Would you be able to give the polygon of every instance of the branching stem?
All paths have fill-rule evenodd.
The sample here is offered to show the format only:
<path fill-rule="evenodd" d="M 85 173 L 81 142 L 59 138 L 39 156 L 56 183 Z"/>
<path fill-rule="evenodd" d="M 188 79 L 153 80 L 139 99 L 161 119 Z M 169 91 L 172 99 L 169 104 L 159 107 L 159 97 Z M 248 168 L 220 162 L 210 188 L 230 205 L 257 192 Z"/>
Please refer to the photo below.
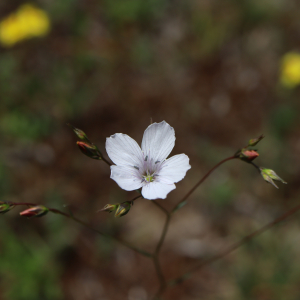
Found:
<path fill-rule="evenodd" d="M 226 162 L 233 159 L 238 158 L 235 155 L 230 157 L 229 157 L 221 161 L 205 174 L 195 185 L 175 206 L 174 209 L 179 205 L 185 201 L 198 187 L 206 180 L 211 173 L 221 165 Z"/>
<path fill-rule="evenodd" d="M 138 253 L 146 257 L 150 257 L 152 259 L 159 282 L 159 287 L 153 299 L 159 299 L 167 287 L 178 284 L 190 277 L 192 273 L 216 261 L 221 259 L 257 236 L 261 234 L 300 210 L 300 204 L 280 216 L 273 221 L 267 224 L 261 228 L 246 236 L 238 242 L 229 247 L 229 248 L 202 262 L 192 268 L 186 273 L 168 282 L 167 282 L 163 273 L 159 257 L 170 223 L 173 212 L 180 208 L 188 198 L 208 177 L 212 172 L 225 162 L 238 157 L 236 154 L 221 161 L 205 174 L 175 206 L 173 210 L 169 211 L 156 201 L 150 201 L 155 205 L 164 213 L 166 217 L 163 229 L 159 240 L 153 253 L 150 253 L 134 246 L 111 235 L 94 228 L 87 223 L 75 217 L 70 213 L 66 213 L 59 210 L 58 209 L 48 208 L 50 212 L 64 216 L 88 228 L 105 237 L 112 239 Z M 37 206 L 36 204 L 30 203 L 10 203 L 14 205 Z M 112 164 L 104 158 L 100 157 L 108 166 Z M 251 163 L 260 173 L 260 168 L 252 162 Z M 142 198 L 142 194 L 131 200 L 132 202 L 139 198 Z M 140 193 L 142 191 L 136 190 Z"/>
<path fill-rule="evenodd" d="M 152 257 L 154 262 L 156 272 L 160 285 L 158 290 L 154 297 L 154 299 L 158 299 L 165 290 L 167 286 L 165 278 L 163 274 L 161 265 L 159 261 L 159 257 L 160 251 L 162 247 L 168 230 L 172 214 L 172 212 L 192 194 L 207 178 L 214 170 L 227 161 L 236 158 L 236 156 L 231 156 L 221 161 L 216 165 L 201 178 L 199 182 L 197 182 L 195 186 L 179 201 L 171 212 L 168 211 L 156 201 L 152 202 L 164 212 L 166 216 L 166 219 L 161 236 L 159 240 L 154 253 Z"/>
<path fill-rule="evenodd" d="M 152 254 L 148 252 L 134 246 L 125 241 L 119 239 L 107 233 L 105 233 L 93 227 L 87 223 L 75 217 L 71 214 L 63 212 L 57 209 L 52 208 L 48 208 L 50 212 L 61 215 L 70 219 L 71 219 L 76 222 L 97 233 L 107 238 L 109 238 L 138 253 L 144 256 L 148 257 L 152 257 Z M 37 204 L 31 203 L 10 203 L 16 206 L 23 206 L 21 205 L 29 206 L 33 206 L 31 207 L 37 206 Z M 140 197 L 140 195 L 132 200 L 133 201 Z"/>

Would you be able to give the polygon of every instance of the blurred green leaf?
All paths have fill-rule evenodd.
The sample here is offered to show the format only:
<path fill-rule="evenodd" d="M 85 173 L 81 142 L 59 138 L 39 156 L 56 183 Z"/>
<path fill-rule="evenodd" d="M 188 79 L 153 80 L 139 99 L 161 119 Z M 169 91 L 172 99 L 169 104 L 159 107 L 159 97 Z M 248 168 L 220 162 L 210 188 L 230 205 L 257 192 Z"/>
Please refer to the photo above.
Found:
<path fill-rule="evenodd" d="M 271 113 L 270 124 L 272 130 L 277 136 L 278 138 L 282 138 L 283 136 L 293 125 L 298 116 L 298 110 L 293 107 L 294 106 L 284 104 L 275 108 L 272 114 Z"/>
<path fill-rule="evenodd" d="M 125 23 L 146 22 L 154 18 L 158 17 L 162 15 L 165 9 L 166 5 L 166 0 L 151 0 L 147 1 L 139 0 L 115 0 L 117 1 L 104 0 L 105 12 L 106 16 L 110 21 L 112 25 L 117 27 L 121 26 Z"/>
<path fill-rule="evenodd" d="M 2 116 L 0 120 L 0 130 L 3 135 L 9 137 L 15 137 L 23 139 L 36 139 L 43 136 L 47 135 L 51 130 L 52 121 L 51 121 L 50 117 L 46 116 L 42 116 L 33 114 L 23 111 L 15 110 Z"/>
<path fill-rule="evenodd" d="M 0 274 L 1 278 L 1 291 L 3 292 L 5 299 L 23 300 L 58 299 L 62 299 L 62 292 L 60 288 L 60 274 L 58 266 L 54 262 L 53 253 L 51 247 L 44 242 L 36 235 L 32 235 L 28 233 L 24 235 L 22 240 L 18 237 L 3 224 L 0 227 L 6 229 L 2 231 Z M 6 221 L 0 220 L 0 224 Z"/>

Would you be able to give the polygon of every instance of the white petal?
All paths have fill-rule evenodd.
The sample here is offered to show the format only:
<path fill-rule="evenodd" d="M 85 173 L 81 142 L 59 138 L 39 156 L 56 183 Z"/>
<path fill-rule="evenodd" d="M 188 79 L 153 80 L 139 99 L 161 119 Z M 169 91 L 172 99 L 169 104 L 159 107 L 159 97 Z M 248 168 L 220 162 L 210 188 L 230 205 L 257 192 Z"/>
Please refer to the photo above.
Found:
<path fill-rule="evenodd" d="M 142 150 L 144 151 L 144 155 L 150 157 L 153 162 L 162 161 L 166 159 L 172 150 L 174 146 L 175 142 L 175 133 L 173 128 L 169 124 L 163 121 L 159 123 L 153 123 L 145 130 L 142 142 Z"/>
<path fill-rule="evenodd" d="M 142 194 L 145 199 L 153 200 L 156 199 L 160 198 L 161 199 L 165 199 L 168 193 L 176 188 L 175 184 L 165 184 L 157 181 L 153 181 L 153 182 L 148 183 L 142 187 Z"/>
<path fill-rule="evenodd" d="M 138 144 L 132 138 L 125 134 L 117 133 L 106 139 L 106 149 L 107 153 L 110 158 L 116 165 L 123 166 L 134 166 L 139 167 L 143 165 L 143 155 L 141 150 Z"/>
<path fill-rule="evenodd" d="M 159 180 L 163 182 L 167 180 L 169 180 L 176 183 L 177 182 L 181 180 L 185 177 L 186 173 L 191 167 L 189 164 L 189 158 L 187 155 L 183 154 L 179 154 L 179 155 L 172 156 L 172 157 L 168 159 L 163 163 L 159 172 L 158 175 Z"/>
<path fill-rule="evenodd" d="M 113 165 L 113 166 L 109 167 L 111 168 L 111 175 L 110 177 L 123 189 L 127 191 L 130 191 L 138 189 L 142 187 L 142 180 L 138 170 L 132 167 L 118 166 Z"/>

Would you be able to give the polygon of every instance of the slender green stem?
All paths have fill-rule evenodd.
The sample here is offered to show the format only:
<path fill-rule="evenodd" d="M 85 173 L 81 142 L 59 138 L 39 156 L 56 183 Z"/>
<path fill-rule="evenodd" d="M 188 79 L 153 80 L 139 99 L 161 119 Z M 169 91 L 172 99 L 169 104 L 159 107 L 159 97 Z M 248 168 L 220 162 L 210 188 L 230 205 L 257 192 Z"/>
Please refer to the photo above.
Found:
<path fill-rule="evenodd" d="M 257 169 L 260 174 L 261 172 L 260 167 L 253 162 L 251 160 L 250 164 L 251 164 Z"/>
<path fill-rule="evenodd" d="M 50 208 L 49 211 L 51 211 L 53 213 L 59 214 L 71 219 L 80 224 L 101 235 L 105 237 L 110 238 L 127 247 L 134 251 L 139 253 L 143 255 L 148 257 L 152 257 L 152 254 L 148 252 L 131 245 L 125 241 L 123 241 L 114 237 L 109 234 L 103 232 L 99 230 L 94 228 L 87 223 L 69 214 L 62 212 L 59 210 Z"/>
<path fill-rule="evenodd" d="M 102 160 L 109 166 L 110 166 L 113 164 L 111 163 L 106 159 L 103 157 L 102 153 L 97 146 L 90 142 L 90 144 L 91 144 L 96 147 L 96 149 L 98 153 L 98 160 Z"/>
<path fill-rule="evenodd" d="M 164 226 L 159 240 L 156 246 L 153 256 L 153 261 L 155 268 L 156 273 L 159 281 L 159 288 L 154 297 L 154 299 L 159 299 L 159 297 L 163 292 L 166 289 L 167 285 L 165 277 L 162 271 L 161 263 L 160 263 L 159 259 L 159 255 L 164 241 L 166 236 L 169 225 L 171 218 L 171 213 L 162 206 L 156 201 L 151 202 L 158 207 L 166 216 L 166 218 Z"/>
<path fill-rule="evenodd" d="M 202 177 L 188 193 L 176 204 L 173 210 L 174 210 L 181 204 L 197 189 L 207 178 L 211 173 L 221 165 L 226 162 L 233 159 L 238 158 L 235 155 L 230 157 L 229 157 L 221 161 L 216 165 Z"/>
<path fill-rule="evenodd" d="M 111 166 L 113 164 L 111 163 L 106 159 L 103 157 L 102 153 L 96 145 L 93 146 L 95 146 L 97 151 L 98 151 L 99 155 L 99 160 L 103 160 L 108 166 Z"/>
<path fill-rule="evenodd" d="M 102 160 L 109 166 L 110 166 L 113 164 L 111 163 L 102 156 L 101 159 Z"/>
<path fill-rule="evenodd" d="M 166 219 L 161 236 L 157 245 L 153 256 L 153 260 L 155 265 L 157 275 L 159 279 L 160 285 L 155 297 L 159 297 L 161 294 L 166 288 L 167 287 L 166 280 L 163 274 L 161 265 L 159 260 L 159 256 L 163 243 L 165 239 L 166 235 L 169 225 L 171 217 L 172 216 L 168 213 L 166 217 Z"/>
<path fill-rule="evenodd" d="M 165 239 L 168 228 L 171 218 L 171 216 L 169 212 L 166 216 L 166 219 L 161 236 L 155 250 L 154 255 L 157 256 L 159 255 L 161 248 Z"/>
<path fill-rule="evenodd" d="M 155 268 L 156 273 L 159 280 L 160 285 L 158 290 L 154 296 L 153 299 L 160 299 L 160 296 L 164 291 L 167 287 L 167 283 L 164 275 L 163 274 L 160 262 L 158 256 L 153 256 L 153 260 Z"/>
<path fill-rule="evenodd" d="M 192 273 L 204 267 L 205 266 L 215 262 L 221 259 L 232 252 L 239 248 L 251 240 L 255 237 L 263 233 L 277 224 L 281 222 L 297 212 L 300 211 L 300 204 L 286 212 L 271 222 L 241 239 L 240 241 L 234 244 L 225 250 L 206 260 L 197 265 L 190 269 L 190 271 L 168 282 L 169 285 L 174 285 L 178 284 L 187 279 L 191 276 Z"/>
<path fill-rule="evenodd" d="M 131 202 L 133 202 L 138 199 L 144 197 L 141 195 L 139 195 L 137 196 L 130 201 Z"/>

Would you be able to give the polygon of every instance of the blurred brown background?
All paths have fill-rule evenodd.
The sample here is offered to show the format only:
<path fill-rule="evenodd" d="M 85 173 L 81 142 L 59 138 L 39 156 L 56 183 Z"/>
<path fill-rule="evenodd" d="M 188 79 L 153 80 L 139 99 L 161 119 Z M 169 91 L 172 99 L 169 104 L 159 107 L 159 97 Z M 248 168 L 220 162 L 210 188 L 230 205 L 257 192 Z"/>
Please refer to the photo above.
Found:
<path fill-rule="evenodd" d="M 0 50 L 0 129 L 1 133 L 0 176 L 1 200 L 37 203 L 72 212 L 95 227 L 150 251 L 154 249 L 162 229 L 164 215 L 149 200 L 137 200 L 131 211 L 118 220 L 112 214 L 96 213 L 103 205 L 132 199 L 137 194 L 121 190 L 109 176 L 111 171 L 105 164 L 82 155 L 76 147 L 76 137 L 66 124 L 70 123 L 86 132 L 105 154 L 105 138 L 117 132 L 125 133 L 141 143 L 144 130 L 150 123 L 165 120 L 175 129 L 176 144 L 172 154 L 186 153 L 190 158 L 191 170 L 161 204 L 169 209 L 215 164 L 246 144 L 249 139 L 264 133 L 267 137 L 257 146 L 260 154 L 255 163 L 274 169 L 289 185 L 279 184 L 279 190 L 266 183 L 254 168 L 240 161 L 228 162 L 217 170 L 190 198 L 190 203 L 175 215 L 165 242 L 161 257 L 166 278 L 178 276 L 196 263 L 214 254 L 270 221 L 299 202 L 300 149 L 299 90 L 298 86 L 286 87 L 280 83 L 282 57 L 288 52 L 300 50 L 300 3 L 295 0 L 187 0 L 183 1 L 153 0 L 86 0 L 41 0 L 32 4 L 46 12 L 50 19 L 51 28 L 47 36 L 21 40 L 10 47 L 2 43 Z M 158 283 L 151 261 L 114 242 L 104 238 L 63 217 L 51 214 L 39 219 L 20 218 L 19 207 L 0 217 L 0 299 L 27 300 L 53 299 L 104 300 L 114 299 L 147 300 L 156 291 Z M 166 292 L 163 299 L 241 300 L 256 299 L 261 300 L 300 299 L 300 223 L 298 214 L 267 232 L 223 259 L 195 273 L 192 278 Z M 0 4 L 0 20 L 4 20 L 26 2 L 2 0 Z"/>

